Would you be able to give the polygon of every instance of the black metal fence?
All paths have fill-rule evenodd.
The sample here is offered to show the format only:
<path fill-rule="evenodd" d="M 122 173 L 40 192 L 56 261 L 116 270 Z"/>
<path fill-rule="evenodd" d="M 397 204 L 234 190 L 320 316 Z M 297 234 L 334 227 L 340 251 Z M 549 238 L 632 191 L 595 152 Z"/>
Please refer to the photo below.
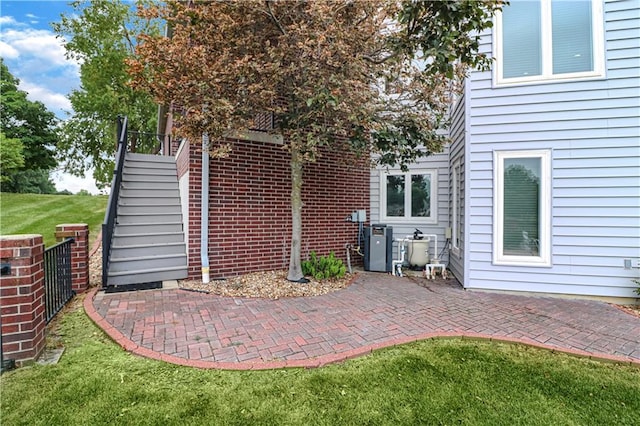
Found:
<path fill-rule="evenodd" d="M 51 320 L 75 294 L 72 288 L 71 246 L 74 240 L 70 238 L 49 248 L 44 251 L 45 296 L 46 316 L 46 321 L 48 324 Z"/>

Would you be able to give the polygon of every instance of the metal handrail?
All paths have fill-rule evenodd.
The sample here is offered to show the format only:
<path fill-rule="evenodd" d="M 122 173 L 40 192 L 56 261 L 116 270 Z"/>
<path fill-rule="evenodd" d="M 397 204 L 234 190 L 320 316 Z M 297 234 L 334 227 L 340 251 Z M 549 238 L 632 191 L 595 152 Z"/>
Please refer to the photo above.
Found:
<path fill-rule="evenodd" d="M 117 206 L 122 178 L 125 156 L 127 149 L 127 125 L 128 121 L 127 117 L 118 116 L 117 123 L 117 151 L 115 161 L 114 175 L 112 181 L 105 217 L 102 226 L 102 284 L 104 289 L 107 285 L 107 279 L 113 233 L 117 214 Z"/>

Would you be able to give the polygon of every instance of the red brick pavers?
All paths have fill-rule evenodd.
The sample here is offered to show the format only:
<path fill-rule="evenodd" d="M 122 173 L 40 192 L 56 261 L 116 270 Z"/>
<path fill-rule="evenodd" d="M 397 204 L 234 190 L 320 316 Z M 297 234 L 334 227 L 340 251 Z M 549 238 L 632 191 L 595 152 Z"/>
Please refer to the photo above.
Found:
<path fill-rule="evenodd" d="M 456 282 L 419 280 L 420 286 L 410 279 L 372 273 L 362 273 L 350 287 L 324 296 L 273 300 L 223 297 L 181 290 L 160 290 L 107 294 L 95 291 L 85 299 L 85 308 L 90 317 L 125 349 L 140 355 L 173 363 L 203 368 L 262 369 L 285 367 L 314 367 L 366 354 L 376 349 L 428 338 L 455 336 L 522 343 L 585 357 L 640 365 L 640 319 L 603 302 L 464 291 Z"/>

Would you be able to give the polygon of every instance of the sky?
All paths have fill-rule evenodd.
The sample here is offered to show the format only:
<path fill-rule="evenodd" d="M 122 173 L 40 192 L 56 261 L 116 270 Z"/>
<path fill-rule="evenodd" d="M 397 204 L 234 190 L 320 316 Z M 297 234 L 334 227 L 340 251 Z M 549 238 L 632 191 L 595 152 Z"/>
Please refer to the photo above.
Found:
<path fill-rule="evenodd" d="M 66 1 L 54 0 L 28 1 L 10 0 L 0 0 L 0 54 L 12 74 L 20 80 L 19 89 L 28 93 L 28 99 L 41 102 L 61 120 L 68 118 L 72 108 L 67 96 L 72 90 L 79 88 L 80 84 L 78 64 L 65 58 L 65 50 L 61 40 L 57 38 L 50 24 L 59 21 L 62 13 L 70 15 L 73 11 Z M 58 190 L 68 190 L 75 193 L 83 189 L 95 194 L 100 193 L 89 171 L 87 178 L 80 178 L 56 171 L 52 176 Z"/>

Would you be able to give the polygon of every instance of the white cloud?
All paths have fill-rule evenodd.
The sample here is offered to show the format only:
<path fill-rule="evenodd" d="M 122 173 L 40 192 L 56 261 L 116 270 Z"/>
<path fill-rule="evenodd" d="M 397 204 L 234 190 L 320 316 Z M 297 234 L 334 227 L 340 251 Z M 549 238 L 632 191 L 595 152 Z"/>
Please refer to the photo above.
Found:
<path fill-rule="evenodd" d="M 3 41 L 18 51 L 24 56 L 39 59 L 42 64 L 46 64 L 50 67 L 59 66 L 73 66 L 73 64 L 65 58 L 65 51 L 62 40 L 58 39 L 52 32 L 46 30 L 26 29 L 21 31 L 13 29 L 9 29 L 1 33 Z"/>
<path fill-rule="evenodd" d="M 20 80 L 20 89 L 26 91 L 30 100 L 40 101 L 60 118 L 65 117 L 72 109 L 67 96 L 71 91 L 79 86 L 79 66 L 76 62 L 68 60 L 65 56 L 64 41 L 56 37 L 54 33 L 48 30 L 25 28 L 20 29 L 8 28 L 0 31 L 0 51 L 11 73 Z"/>
<path fill-rule="evenodd" d="M 57 172 L 52 175 L 52 178 L 58 191 L 67 190 L 75 194 L 81 190 L 84 189 L 93 194 L 98 194 L 102 192 L 95 186 L 95 181 L 91 178 L 74 176 L 67 173 Z"/>
<path fill-rule="evenodd" d="M 63 94 L 53 92 L 45 87 L 30 83 L 29 81 L 24 80 L 20 82 L 19 89 L 28 93 L 28 99 L 41 102 L 51 111 L 61 110 L 62 111 L 71 111 L 72 109 L 71 103 L 67 97 Z"/>
<path fill-rule="evenodd" d="M 19 57 L 19 53 L 17 49 L 1 40 L 0 42 L 0 56 L 5 59 L 14 59 Z"/>
<path fill-rule="evenodd" d="M 11 16 L 0 16 L 0 26 L 14 25 L 18 25 L 18 22 Z"/>

